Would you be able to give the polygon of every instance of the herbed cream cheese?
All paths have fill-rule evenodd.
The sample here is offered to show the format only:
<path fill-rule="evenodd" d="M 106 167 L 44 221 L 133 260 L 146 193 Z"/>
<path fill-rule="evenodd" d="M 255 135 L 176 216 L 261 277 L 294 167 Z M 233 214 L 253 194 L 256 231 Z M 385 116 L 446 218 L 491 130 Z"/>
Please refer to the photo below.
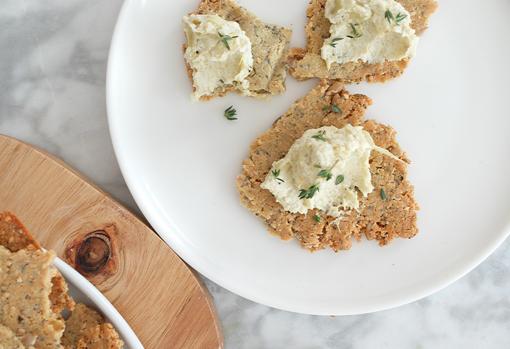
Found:
<path fill-rule="evenodd" d="M 270 191 L 287 212 L 305 214 L 308 210 L 316 208 L 331 216 L 340 217 L 345 210 L 352 209 L 359 210 L 358 190 L 365 197 L 373 191 L 369 162 L 371 151 L 375 150 L 396 159 L 399 159 L 385 149 L 376 146 L 370 134 L 361 127 L 348 124 L 341 129 L 331 126 L 308 130 L 293 144 L 284 158 L 273 163 L 272 167 L 261 187 Z"/>
<path fill-rule="evenodd" d="M 194 96 L 197 100 L 203 96 L 212 95 L 217 87 L 233 85 L 243 91 L 248 91 L 249 83 L 246 79 L 253 67 L 253 61 L 251 41 L 236 21 L 228 21 L 217 15 L 190 15 L 183 17 L 183 25 L 187 40 L 187 47 L 185 53 L 185 59 L 193 70 L 193 80 L 195 89 Z"/>
<path fill-rule="evenodd" d="M 328 70 L 333 63 L 342 63 L 361 61 L 369 63 L 382 63 L 386 61 L 396 61 L 414 56 L 418 42 L 418 38 L 411 26 L 411 17 L 408 11 L 399 3 L 394 0 L 327 0 L 325 7 L 325 16 L 331 23 L 330 31 L 331 37 L 325 40 L 321 52 L 322 58 L 327 62 Z"/>

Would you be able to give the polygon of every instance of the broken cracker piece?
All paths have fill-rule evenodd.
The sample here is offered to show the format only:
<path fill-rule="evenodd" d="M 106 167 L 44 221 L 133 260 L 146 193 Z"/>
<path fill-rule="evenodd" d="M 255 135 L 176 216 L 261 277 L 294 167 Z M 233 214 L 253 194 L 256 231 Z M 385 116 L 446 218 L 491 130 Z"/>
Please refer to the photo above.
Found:
<path fill-rule="evenodd" d="M 28 250 L 22 249 L 16 252 L 12 252 L 0 245 L 0 323 L 7 327 L 27 346 L 32 345 L 39 349 L 50 349 L 61 348 L 60 339 L 64 330 L 64 322 L 61 316 L 52 310 L 49 295 L 52 289 L 52 278 L 56 275 L 57 271 L 53 265 L 54 253 L 40 250 Z"/>
<path fill-rule="evenodd" d="M 409 59 L 372 64 L 360 61 L 341 64 L 335 63 L 328 69 L 326 63 L 321 56 L 321 50 L 325 39 L 330 39 L 330 22 L 325 16 L 325 5 L 327 0 L 311 0 L 307 10 L 307 22 L 305 30 L 307 37 L 307 49 L 297 48 L 291 49 L 289 53 L 289 73 L 298 80 L 304 80 L 312 78 L 332 79 L 347 83 L 354 83 L 363 81 L 374 82 L 382 82 L 400 76 L 408 65 Z M 411 26 L 417 34 L 421 34 L 427 27 L 429 18 L 437 7 L 437 2 L 433 0 L 397 0 L 410 14 L 412 19 Z"/>
<path fill-rule="evenodd" d="M 416 216 L 418 206 L 414 198 L 413 187 L 407 179 L 407 167 L 408 159 L 396 141 L 395 132 L 392 128 L 370 120 L 362 120 L 367 107 L 372 103 L 369 97 L 359 94 L 351 95 L 343 87 L 342 83 L 323 80 L 305 96 L 292 105 L 288 111 L 274 123 L 272 127 L 253 142 L 247 159 L 243 163 L 242 172 L 236 181 L 242 204 L 264 221 L 270 232 L 285 240 L 296 238 L 302 246 L 312 251 L 329 248 L 336 251 L 350 249 L 353 239 L 359 240 L 363 235 L 369 240 L 377 240 L 380 245 L 386 245 L 396 237 L 411 238 L 417 234 Z M 360 196 L 360 211 L 350 210 L 340 219 L 330 216 L 326 216 L 318 222 L 314 216 L 320 213 L 317 209 L 310 210 L 305 214 L 292 213 L 284 210 L 270 191 L 261 188 L 261 184 L 265 179 L 274 162 L 284 157 L 292 145 L 306 130 L 328 126 L 342 127 L 348 124 L 363 127 L 372 137 L 376 145 L 391 152 L 397 159 L 372 151 L 370 158 L 370 169 L 374 190 L 366 197 Z M 336 113 L 324 107 L 336 105 L 342 113 Z M 387 198 L 383 200 L 379 194 L 382 187 Z"/>
<path fill-rule="evenodd" d="M 285 90 L 286 68 L 286 64 L 291 34 L 291 30 L 280 26 L 265 23 L 253 14 L 239 5 L 233 0 L 202 0 L 197 9 L 193 14 L 216 14 L 228 21 L 236 21 L 251 41 L 253 60 L 253 69 L 250 75 L 246 78 L 249 83 L 248 95 L 261 98 L 283 93 Z M 217 88 L 213 95 L 200 97 L 201 100 L 207 100 L 226 95 L 228 92 L 237 91 L 236 87 L 232 86 L 225 86 L 222 88 Z M 193 82 L 193 71 L 190 66 L 186 64 L 188 75 Z"/>

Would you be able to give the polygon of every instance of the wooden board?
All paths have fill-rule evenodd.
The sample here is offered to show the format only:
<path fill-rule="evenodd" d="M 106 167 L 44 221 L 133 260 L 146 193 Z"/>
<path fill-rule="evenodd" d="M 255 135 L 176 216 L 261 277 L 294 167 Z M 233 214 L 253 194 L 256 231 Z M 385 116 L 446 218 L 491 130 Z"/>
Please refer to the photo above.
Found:
<path fill-rule="evenodd" d="M 10 211 L 17 215 L 44 247 L 56 251 L 57 255 L 85 276 L 109 299 L 135 331 L 146 348 L 221 348 L 224 344 L 212 302 L 205 288 L 193 273 L 157 235 L 137 218 L 97 188 L 87 182 L 78 174 L 59 161 L 45 153 L 19 141 L 0 135 L 0 211 Z"/>

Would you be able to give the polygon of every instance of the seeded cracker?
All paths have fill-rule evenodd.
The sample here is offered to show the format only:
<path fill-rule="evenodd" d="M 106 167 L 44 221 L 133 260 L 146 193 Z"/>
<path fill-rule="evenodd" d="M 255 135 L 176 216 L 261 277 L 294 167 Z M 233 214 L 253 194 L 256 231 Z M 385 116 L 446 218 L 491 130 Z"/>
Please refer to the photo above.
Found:
<path fill-rule="evenodd" d="M 418 206 L 414 198 L 412 185 L 407 181 L 407 165 L 409 161 L 395 139 L 395 131 L 390 127 L 371 121 L 364 121 L 363 116 L 371 101 L 366 95 L 351 95 L 344 89 L 341 83 L 323 80 L 304 97 L 299 100 L 263 134 L 252 143 L 248 157 L 243 163 L 242 172 L 237 180 L 241 201 L 250 210 L 265 221 L 270 232 L 285 240 L 296 238 L 302 246 L 312 251 L 330 247 L 335 251 L 351 249 L 352 239 L 360 240 L 363 235 L 369 240 L 377 240 L 380 245 L 386 245 L 395 238 L 412 238 L 417 234 L 416 213 Z M 370 133 L 376 145 L 386 149 L 402 160 L 398 161 L 374 151 L 371 153 L 370 166 L 374 191 L 364 198 L 360 195 L 360 209 L 347 211 L 344 217 L 340 219 L 326 215 L 318 210 L 310 210 L 305 214 L 295 214 L 285 211 L 270 192 L 260 187 L 273 163 L 285 156 L 292 144 L 308 129 L 330 126 L 341 128 L 348 123 L 356 126 L 361 125 Z M 334 104 L 341 112 L 335 112 L 331 108 Z M 380 193 L 384 190 L 384 199 Z"/>
<path fill-rule="evenodd" d="M 74 310 L 74 302 L 67 293 L 68 287 L 65 281 L 52 263 L 54 257 L 53 253 L 43 251 L 27 230 L 15 216 L 9 213 L 0 213 L 0 349 L 35 348 L 55 348 L 76 349 L 80 348 L 97 349 L 119 349 L 123 347 L 123 342 L 111 324 L 105 323 L 103 317 L 95 311 L 82 304 L 77 305 L 71 316 L 65 323 L 60 313 L 63 309 Z"/>
<path fill-rule="evenodd" d="M 291 34 L 291 30 L 286 28 L 274 25 L 266 24 L 253 14 L 237 4 L 234 0 L 202 0 L 195 14 L 216 14 L 225 19 L 231 21 L 236 21 L 249 38 L 252 44 L 252 52 L 254 61 L 253 70 L 247 79 L 250 84 L 249 92 L 256 97 L 262 98 L 283 93 L 285 89 L 286 67 L 286 62 Z M 206 100 L 216 97 L 226 95 L 227 92 L 235 91 L 235 87 L 227 87 L 222 89 L 217 88 L 214 95 L 202 97 L 202 100 Z M 187 69 L 189 77 L 193 82 L 193 71 L 187 64 Z"/>
<path fill-rule="evenodd" d="M 83 332 L 76 345 L 76 349 L 113 349 L 122 348 L 123 344 L 119 337 L 119 336 L 111 324 L 107 323 L 104 323 L 88 329 Z"/>
<path fill-rule="evenodd" d="M 57 271 L 52 265 L 54 254 L 40 250 L 20 250 L 13 253 L 0 245 L 0 323 L 10 329 L 26 347 L 34 346 L 39 349 L 50 349 L 61 348 L 60 339 L 64 330 L 64 322 L 60 315 L 53 312 L 49 295 L 52 288 L 51 280 L 55 276 Z"/>
<path fill-rule="evenodd" d="M 62 339 L 62 343 L 66 349 L 82 348 L 95 349 L 103 349 L 101 348 L 115 349 L 122 348 L 123 344 L 112 325 L 104 322 L 104 318 L 100 314 L 83 304 L 77 304 L 71 315 L 66 321 L 66 328 Z"/>
<path fill-rule="evenodd" d="M 28 232 L 26 228 L 22 224 L 15 216 L 9 213 L 0 213 L 0 245 L 3 246 L 12 252 L 16 252 L 22 249 L 29 249 L 33 250 L 40 249 L 39 245 Z"/>
<path fill-rule="evenodd" d="M 25 347 L 22 343 L 10 329 L 2 325 L 0 325 L 0 349 L 24 349 Z"/>
<path fill-rule="evenodd" d="M 66 321 L 66 328 L 64 334 L 62 338 L 62 343 L 66 348 L 71 347 L 77 343 L 78 339 L 81 335 L 81 332 L 89 328 L 94 327 L 100 324 L 103 320 L 101 315 L 82 304 L 77 304 L 74 310 L 70 316 Z"/>
<path fill-rule="evenodd" d="M 9 213 L 0 213 L 0 245 L 3 246 L 12 252 L 16 252 L 22 249 L 26 249 L 31 250 L 40 249 L 39 245 L 19 220 L 13 215 Z M 68 287 L 61 274 L 58 272 L 52 280 L 52 290 L 50 295 L 50 299 L 52 304 L 52 310 L 56 313 L 61 313 L 64 309 L 68 309 L 72 310 L 74 306 L 74 302 L 68 294 Z"/>
<path fill-rule="evenodd" d="M 363 81 L 376 82 L 382 82 L 400 76 L 408 64 L 408 59 L 375 64 L 371 64 L 359 61 L 342 64 L 333 63 L 329 71 L 321 55 L 321 49 L 325 39 L 329 38 L 330 22 L 325 16 L 325 8 L 326 0 L 311 0 L 307 10 L 307 22 L 305 30 L 307 37 L 307 49 L 297 48 L 291 49 L 289 53 L 289 73 L 298 80 L 305 80 L 311 78 L 335 79 L 345 83 L 350 83 Z M 437 2 L 433 0 L 397 0 L 411 15 L 412 20 L 411 27 L 420 35 L 427 27 L 429 18 L 437 7 Z"/>

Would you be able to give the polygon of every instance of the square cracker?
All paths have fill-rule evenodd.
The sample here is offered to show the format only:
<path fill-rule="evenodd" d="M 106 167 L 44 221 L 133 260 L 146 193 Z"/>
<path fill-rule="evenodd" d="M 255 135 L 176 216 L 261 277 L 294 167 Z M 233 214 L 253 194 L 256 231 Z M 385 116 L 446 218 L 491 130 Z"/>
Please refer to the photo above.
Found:
<path fill-rule="evenodd" d="M 194 14 L 216 14 L 227 20 L 237 22 L 251 41 L 254 63 L 252 72 L 247 78 L 250 84 L 249 90 L 250 95 L 261 98 L 283 93 L 285 91 L 286 63 L 291 35 L 291 30 L 280 26 L 267 24 L 253 14 L 237 4 L 234 0 L 202 0 Z M 205 96 L 201 98 L 207 100 L 217 96 L 223 96 L 228 92 L 235 91 L 235 87 L 228 87 L 221 89 L 219 87 L 213 96 Z M 188 74 L 192 80 L 193 70 L 187 65 Z"/>

